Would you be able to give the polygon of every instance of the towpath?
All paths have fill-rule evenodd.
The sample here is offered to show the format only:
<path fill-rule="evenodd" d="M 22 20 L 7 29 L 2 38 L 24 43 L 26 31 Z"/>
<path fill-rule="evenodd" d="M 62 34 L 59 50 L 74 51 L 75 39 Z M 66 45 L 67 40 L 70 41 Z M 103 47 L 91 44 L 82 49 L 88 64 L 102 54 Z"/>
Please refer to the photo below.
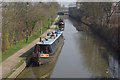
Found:
<path fill-rule="evenodd" d="M 18 64 L 19 64 L 21 60 L 20 56 L 26 52 L 34 46 L 39 40 L 39 38 L 38 38 L 31 43 L 21 49 L 15 53 L 11 56 L 7 58 L 7 59 L 0 63 L 0 72 L 3 74 L 0 74 L 0 80 L 2 78 L 6 78 L 7 75 L 13 70 L 14 70 L 14 67 Z M 45 33 L 47 33 L 55 29 L 56 26 L 55 25 L 51 25 L 50 29 L 49 29 L 44 33 L 40 36 L 43 37 L 47 34 Z M 58 17 L 54 20 L 57 21 L 59 17 L 60 16 L 56 16 Z M 54 23 L 53 22 L 53 24 L 54 24 Z"/>

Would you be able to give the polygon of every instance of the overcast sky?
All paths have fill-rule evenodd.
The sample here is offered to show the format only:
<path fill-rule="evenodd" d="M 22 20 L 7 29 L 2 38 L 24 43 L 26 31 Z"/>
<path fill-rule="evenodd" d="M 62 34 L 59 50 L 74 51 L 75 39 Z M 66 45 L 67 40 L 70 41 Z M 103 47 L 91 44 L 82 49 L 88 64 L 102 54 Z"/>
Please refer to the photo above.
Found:
<path fill-rule="evenodd" d="M 62 2 L 73 2 L 77 1 L 82 2 L 116 2 L 120 1 L 120 0 L 0 0 L 0 1 L 9 2 L 42 2 L 40 1 L 45 2 L 43 1 L 47 2 L 45 1 L 50 2 L 57 2 L 55 1 Z"/>
<path fill-rule="evenodd" d="M 75 4 L 75 2 L 58 2 L 62 5 L 61 6 L 65 5 L 63 6 L 67 7 L 71 4 Z"/>

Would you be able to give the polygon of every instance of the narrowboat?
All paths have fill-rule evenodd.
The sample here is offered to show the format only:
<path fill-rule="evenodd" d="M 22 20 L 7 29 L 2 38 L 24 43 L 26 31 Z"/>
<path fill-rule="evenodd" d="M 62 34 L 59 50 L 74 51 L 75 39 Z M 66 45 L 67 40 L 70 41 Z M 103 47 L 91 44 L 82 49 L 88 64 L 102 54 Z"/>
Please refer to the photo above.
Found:
<path fill-rule="evenodd" d="M 64 39 L 63 35 L 63 31 L 59 30 L 53 30 L 52 32 L 48 32 L 45 37 L 41 39 L 40 37 L 40 41 L 35 44 L 34 50 L 32 54 L 32 56 L 27 66 L 38 66 L 50 63 L 52 63 L 55 59 L 54 58 L 56 53 L 57 55 L 56 51 L 57 51 L 60 46 L 61 48 L 61 44 L 63 44 Z"/>
<path fill-rule="evenodd" d="M 54 24 L 57 25 L 58 25 L 59 30 L 64 31 L 65 25 L 64 21 L 61 19 L 60 19 Z"/>
<path fill-rule="evenodd" d="M 60 30 L 62 30 L 63 31 L 65 27 L 64 21 L 61 19 L 59 21 L 60 24 L 59 25 Z"/>

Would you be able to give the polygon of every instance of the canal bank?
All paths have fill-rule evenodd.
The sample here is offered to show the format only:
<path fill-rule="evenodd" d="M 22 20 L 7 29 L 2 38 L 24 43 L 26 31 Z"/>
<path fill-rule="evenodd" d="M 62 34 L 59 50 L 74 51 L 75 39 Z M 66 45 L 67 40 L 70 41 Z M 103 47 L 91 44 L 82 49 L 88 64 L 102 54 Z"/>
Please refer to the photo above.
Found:
<path fill-rule="evenodd" d="M 11 56 L 1 63 L 0 62 L 0 66 L 2 69 L 2 75 L 1 73 L 2 78 L 9 78 L 7 77 L 12 78 L 18 77 L 17 76 L 26 66 L 25 62 L 26 58 L 24 57 L 23 59 L 22 55 L 23 55 L 33 47 L 36 43 L 37 42 L 39 41 L 39 38 L 33 41 L 33 42 L 28 45 L 24 47 L 18 51 L 13 55 Z M 48 29 L 45 33 L 41 35 L 42 38 L 49 32 L 54 30 L 56 27 L 57 26 L 53 25 L 49 28 L 51 29 Z M 59 18 L 59 17 L 58 15 L 57 18 L 55 20 L 56 22 Z"/>
<path fill-rule="evenodd" d="M 109 25 L 105 22 L 107 21 L 103 21 L 105 20 L 103 19 L 99 21 L 99 20 L 93 19 L 90 17 L 85 16 L 83 12 L 85 12 L 80 10 L 81 9 L 77 9 L 77 7 L 72 7 L 74 8 L 70 8 L 69 11 L 70 14 L 69 15 L 70 18 L 74 19 L 78 22 L 82 24 L 87 25 L 92 32 L 103 39 L 104 39 L 105 42 L 106 40 L 107 45 L 109 45 L 112 49 L 118 53 L 117 55 L 120 56 L 120 45 L 119 47 L 120 41 L 119 42 L 120 38 L 120 32 L 119 23 L 116 22 L 119 22 L 119 18 L 118 15 L 116 15 L 117 14 L 113 12 L 113 13 L 110 17 Z M 78 27 L 76 29 L 80 30 L 82 29 Z M 73 15 L 74 10 L 75 12 L 77 11 L 78 13 L 74 13 Z M 118 18 L 115 18 L 115 15 L 118 17 Z M 79 13 L 79 15 L 77 14 Z M 99 22 L 96 22 L 97 21 L 98 21 Z M 96 20 L 96 21 L 94 21 L 95 20 Z"/>

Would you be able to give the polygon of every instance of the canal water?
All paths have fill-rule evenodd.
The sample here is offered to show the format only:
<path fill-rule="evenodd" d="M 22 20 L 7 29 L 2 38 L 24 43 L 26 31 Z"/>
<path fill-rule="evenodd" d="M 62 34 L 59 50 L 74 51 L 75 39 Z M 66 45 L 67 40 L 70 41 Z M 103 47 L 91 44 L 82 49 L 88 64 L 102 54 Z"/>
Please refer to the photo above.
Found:
<path fill-rule="evenodd" d="M 64 36 L 65 40 L 64 41 L 64 45 L 58 58 L 58 59 L 54 65 L 54 69 L 51 70 L 50 78 L 93 78 L 110 77 L 114 77 L 114 76 L 118 77 L 119 75 L 119 65 L 116 58 L 115 60 L 114 57 L 110 54 L 114 54 L 116 53 L 110 50 L 111 49 L 106 48 L 106 44 L 99 38 L 94 35 L 90 32 L 77 31 L 75 27 L 74 27 L 72 23 L 69 19 L 65 19 L 65 27 Z M 40 70 L 39 67 L 28 67 L 17 77 L 20 78 L 39 78 L 39 73 L 38 74 L 36 73 L 41 71 Z M 36 74 L 34 74 L 35 72 Z"/>

